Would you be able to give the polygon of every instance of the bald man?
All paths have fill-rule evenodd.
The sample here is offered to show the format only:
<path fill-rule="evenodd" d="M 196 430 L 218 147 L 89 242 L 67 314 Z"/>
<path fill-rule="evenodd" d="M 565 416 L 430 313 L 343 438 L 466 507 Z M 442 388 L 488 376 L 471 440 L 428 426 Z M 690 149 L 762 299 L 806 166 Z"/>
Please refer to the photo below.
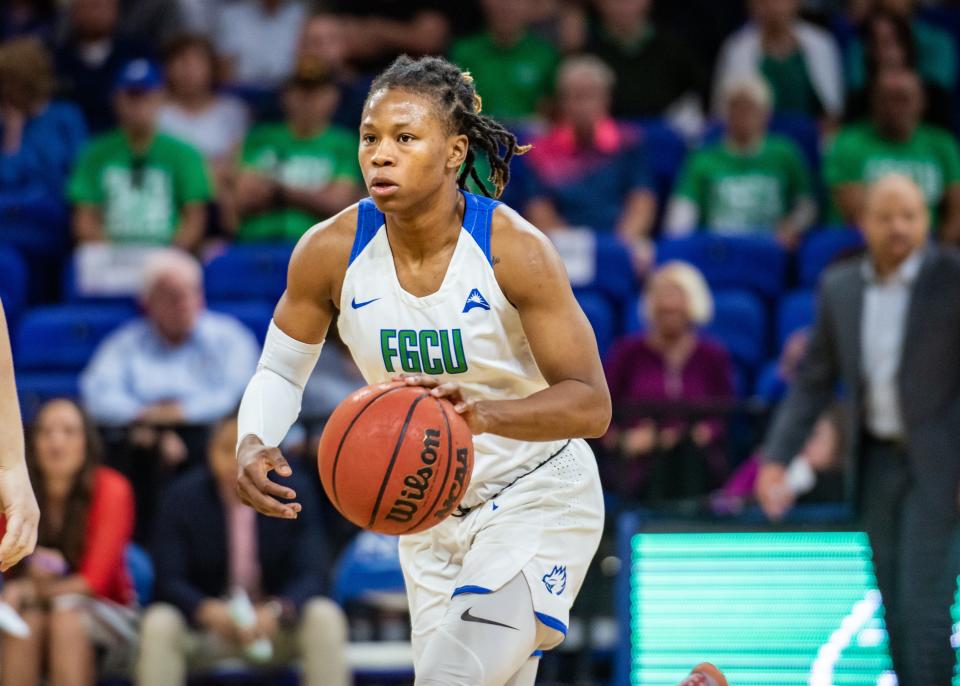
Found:
<path fill-rule="evenodd" d="M 847 412 L 850 453 L 845 461 L 849 492 L 873 548 L 877 579 L 883 598 L 895 669 L 901 686 L 949 685 L 953 668 L 950 608 L 960 568 L 958 557 L 958 485 L 960 481 L 960 258 L 955 251 L 928 243 L 930 219 L 922 192 L 910 178 L 894 174 L 877 179 L 866 191 L 861 222 L 868 249 L 866 257 L 832 267 L 823 275 L 808 352 L 786 400 L 780 407 L 767 438 L 756 494 L 771 518 L 779 518 L 794 504 L 785 483 L 785 466 L 799 452 L 817 417 L 834 400 L 839 383 Z"/>

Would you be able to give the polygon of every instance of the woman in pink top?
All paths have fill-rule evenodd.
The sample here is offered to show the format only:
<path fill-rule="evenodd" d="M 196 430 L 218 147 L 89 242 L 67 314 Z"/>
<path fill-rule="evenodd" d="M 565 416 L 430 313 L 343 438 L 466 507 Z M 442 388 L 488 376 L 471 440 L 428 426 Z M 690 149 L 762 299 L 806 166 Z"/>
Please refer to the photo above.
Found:
<path fill-rule="evenodd" d="M 635 404 L 656 406 L 658 416 L 639 416 L 631 421 L 617 422 L 616 416 L 604 442 L 615 454 L 608 485 L 629 497 L 638 497 L 648 488 L 652 473 L 658 482 L 649 495 L 654 498 L 695 495 L 690 489 L 703 493 L 724 474 L 724 462 L 720 447 L 725 431 L 725 421 L 719 417 L 692 417 L 686 410 L 692 406 L 732 400 L 734 396 L 732 361 L 722 345 L 702 335 L 698 328 L 711 320 L 713 307 L 711 294 L 701 274 L 694 267 L 682 262 L 670 262 L 660 267 L 649 279 L 643 301 L 643 314 L 647 324 L 645 332 L 618 339 L 606 357 L 605 370 L 614 408 Z M 702 464 L 700 470 L 686 469 L 679 463 L 680 457 L 692 455 Z"/>
<path fill-rule="evenodd" d="M 28 442 L 27 462 L 41 513 L 37 551 L 6 573 L 1 598 L 19 612 L 31 629 L 29 637 L 2 636 L 0 686 L 40 684 L 45 663 L 50 684 L 91 684 L 95 683 L 94 638 L 90 630 L 110 611 L 115 620 L 129 621 L 135 597 L 123 557 L 134 527 L 134 501 L 131 486 L 119 473 L 100 465 L 100 443 L 95 429 L 81 409 L 72 400 L 51 400 L 40 409 Z M 0 518 L 0 535 L 6 523 Z"/>

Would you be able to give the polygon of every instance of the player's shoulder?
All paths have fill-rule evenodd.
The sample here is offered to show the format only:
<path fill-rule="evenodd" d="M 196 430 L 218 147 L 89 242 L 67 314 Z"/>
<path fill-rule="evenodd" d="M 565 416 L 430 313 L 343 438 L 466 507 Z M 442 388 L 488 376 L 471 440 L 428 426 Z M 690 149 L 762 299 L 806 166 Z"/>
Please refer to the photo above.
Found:
<path fill-rule="evenodd" d="M 331 279 L 341 281 L 346 271 L 356 232 L 359 209 L 359 203 L 354 203 L 331 217 L 311 227 L 300 239 L 294 249 L 289 266 L 288 281 L 306 284 L 308 288 L 315 288 L 323 282 L 329 283 Z"/>
<path fill-rule="evenodd" d="M 550 239 L 515 210 L 501 203 L 496 207 L 491 220 L 491 257 L 496 277 L 507 296 L 512 300 L 511 294 L 523 289 L 532 284 L 540 286 L 559 280 L 566 282 L 566 273 L 559 255 Z"/>
<path fill-rule="evenodd" d="M 501 260 L 520 261 L 556 254 L 555 248 L 547 236 L 512 208 L 502 203 L 495 207 L 491 220 L 491 254 Z"/>
<path fill-rule="evenodd" d="M 85 152 L 88 156 L 95 157 L 112 154 L 116 151 L 121 151 L 126 148 L 125 139 L 121 131 L 118 128 L 98 135 L 92 138 L 88 144 Z"/>

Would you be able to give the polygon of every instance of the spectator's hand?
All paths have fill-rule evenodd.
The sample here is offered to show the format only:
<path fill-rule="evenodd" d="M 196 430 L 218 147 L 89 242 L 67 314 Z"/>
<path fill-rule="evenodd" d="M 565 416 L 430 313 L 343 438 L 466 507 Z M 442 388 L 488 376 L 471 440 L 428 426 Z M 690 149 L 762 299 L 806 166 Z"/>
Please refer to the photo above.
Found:
<path fill-rule="evenodd" d="M 0 470 L 0 505 L 6 520 L 6 530 L 0 545 L 0 572 L 5 572 L 27 555 L 33 552 L 36 542 L 40 514 L 25 464 L 19 464 L 12 467 Z"/>
<path fill-rule="evenodd" d="M 269 603 L 263 603 L 256 606 L 256 624 L 255 628 L 257 637 L 261 637 L 273 640 L 279 629 L 279 618 L 275 609 Z"/>
<path fill-rule="evenodd" d="M 3 138 L 3 153 L 12 154 L 18 152 L 22 144 L 22 137 L 27 118 L 26 113 L 22 110 L 14 106 L 7 103 L 0 104 L 0 120 L 3 124 L 4 133 Z"/>
<path fill-rule="evenodd" d="M 423 374 L 396 374 L 392 377 L 392 381 L 405 383 L 409 386 L 420 386 L 431 390 L 431 395 L 438 398 L 445 398 L 453 404 L 454 410 L 465 420 L 473 435 L 485 433 L 489 430 L 489 425 L 482 411 L 482 407 L 476 399 L 463 399 L 459 384 L 453 382 L 441 383 L 434 377 Z"/>
<path fill-rule="evenodd" d="M 783 221 L 777 228 L 775 236 L 778 243 L 786 250 L 792 252 L 799 246 L 802 234 L 790 221 Z"/>
<path fill-rule="evenodd" d="M 660 430 L 659 435 L 659 446 L 664 450 L 672 450 L 680 441 L 682 434 L 681 429 L 676 427 L 667 427 Z"/>
<path fill-rule="evenodd" d="M 795 502 L 795 496 L 787 484 L 786 479 L 786 468 L 778 463 L 764 463 L 760 468 L 755 487 L 756 495 L 761 507 L 768 518 L 774 521 L 779 521 L 793 506 Z"/>
<path fill-rule="evenodd" d="M 240 172 L 235 179 L 234 188 L 238 206 L 246 211 L 258 211 L 267 209 L 272 206 L 276 191 L 276 184 L 271 178 L 248 169 Z"/>
<path fill-rule="evenodd" d="M 294 490 L 270 480 L 267 475 L 271 470 L 275 470 L 280 477 L 289 477 L 293 472 L 278 448 L 264 446 L 258 437 L 251 435 L 244 436 L 239 445 L 237 455 L 238 465 L 237 488 L 240 499 L 246 504 L 263 514 L 270 516 L 291 519 L 295 519 L 301 510 L 301 504 L 294 502 L 286 503 L 280 502 L 277 498 L 292 500 L 297 496 Z"/>
<path fill-rule="evenodd" d="M 230 643 L 242 643 L 241 632 L 232 617 L 227 603 L 218 599 L 211 598 L 203 601 L 199 606 L 196 612 L 196 620 L 199 625 Z"/>
<path fill-rule="evenodd" d="M 626 457 L 634 458 L 650 453 L 656 445 L 657 437 L 657 431 L 654 423 L 648 420 L 633 428 L 629 429 L 623 433 L 621 444 L 621 448 Z"/>
<path fill-rule="evenodd" d="M 149 424 L 162 425 L 171 425 L 182 424 L 185 419 L 181 405 L 175 401 L 164 401 L 146 407 L 138 416 L 138 420 Z"/>
<path fill-rule="evenodd" d="M 38 598 L 35 583 L 29 579 L 13 579 L 15 580 L 6 581 L 0 591 L 0 598 L 18 612 L 22 614 L 25 609 L 35 604 Z"/>
<path fill-rule="evenodd" d="M 650 273 L 654 265 L 656 252 L 655 244 L 648 238 L 644 236 L 630 241 L 629 246 L 632 264 L 635 272 L 639 277 L 644 277 Z"/>
<path fill-rule="evenodd" d="M 188 459 L 188 450 L 186 445 L 178 433 L 172 430 L 164 430 L 160 435 L 158 445 L 161 461 L 164 466 L 170 468 L 175 467 Z"/>
<path fill-rule="evenodd" d="M 54 549 L 45 547 L 37 547 L 35 551 L 26 561 L 29 576 L 36 580 L 47 580 L 61 577 L 68 571 L 69 566 L 66 560 L 60 552 Z"/>
<path fill-rule="evenodd" d="M 692 440 L 697 447 L 703 448 L 709 445 L 714 440 L 714 434 L 712 426 L 709 422 L 698 422 L 693 427 L 691 433 Z"/>

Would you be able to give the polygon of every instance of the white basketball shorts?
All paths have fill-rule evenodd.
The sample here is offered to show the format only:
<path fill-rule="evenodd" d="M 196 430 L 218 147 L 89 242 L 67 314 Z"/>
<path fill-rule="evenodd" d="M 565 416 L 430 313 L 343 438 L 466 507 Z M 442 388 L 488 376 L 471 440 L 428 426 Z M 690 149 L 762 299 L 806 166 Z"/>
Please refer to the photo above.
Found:
<path fill-rule="evenodd" d="M 585 440 L 572 440 L 541 466 L 516 481 L 492 499 L 475 507 L 462 517 L 451 516 L 428 531 L 400 537 L 399 550 L 411 616 L 415 664 L 431 634 L 440 623 L 452 597 L 464 593 L 492 593 L 522 572 L 531 591 L 536 618 L 550 630 L 550 639 L 537 648 L 550 649 L 562 642 L 567 630 L 570 609 L 600 542 L 604 519 L 604 501 L 595 457 Z"/>

